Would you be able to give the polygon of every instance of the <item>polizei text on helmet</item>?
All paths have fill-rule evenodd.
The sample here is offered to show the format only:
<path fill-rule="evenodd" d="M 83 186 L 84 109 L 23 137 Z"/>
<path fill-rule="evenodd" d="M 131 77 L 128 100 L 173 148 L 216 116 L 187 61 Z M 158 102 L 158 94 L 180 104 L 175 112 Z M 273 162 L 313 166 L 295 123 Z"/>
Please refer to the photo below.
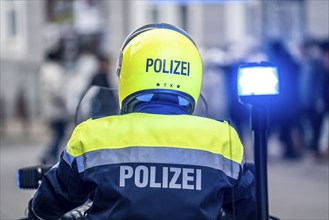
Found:
<path fill-rule="evenodd" d="M 190 62 L 175 60 L 159 59 L 158 57 L 157 59 L 147 58 L 146 63 L 146 72 L 152 71 L 152 70 L 156 73 L 174 74 L 178 75 L 182 75 L 189 76 L 190 74 Z"/>

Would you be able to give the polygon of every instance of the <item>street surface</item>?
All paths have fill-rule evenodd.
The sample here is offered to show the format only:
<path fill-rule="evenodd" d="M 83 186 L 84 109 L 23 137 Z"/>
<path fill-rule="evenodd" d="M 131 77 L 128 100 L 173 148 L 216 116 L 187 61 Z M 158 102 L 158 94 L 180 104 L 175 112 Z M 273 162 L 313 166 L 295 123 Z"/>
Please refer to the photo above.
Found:
<path fill-rule="evenodd" d="M 329 191 L 328 179 L 329 173 L 328 162 L 316 163 L 308 156 L 303 159 L 298 161 L 283 161 L 278 159 L 269 161 L 268 171 L 269 179 L 269 198 L 270 214 L 282 219 L 293 220 L 329 220 Z M 37 165 L 40 157 L 44 149 L 47 142 L 47 136 L 42 139 L 26 139 L 20 137 L 15 139 L 1 138 L 1 183 L 0 220 L 18 219 L 24 217 L 24 213 L 29 200 L 35 191 L 18 190 L 16 182 L 16 170 L 22 167 Z"/>

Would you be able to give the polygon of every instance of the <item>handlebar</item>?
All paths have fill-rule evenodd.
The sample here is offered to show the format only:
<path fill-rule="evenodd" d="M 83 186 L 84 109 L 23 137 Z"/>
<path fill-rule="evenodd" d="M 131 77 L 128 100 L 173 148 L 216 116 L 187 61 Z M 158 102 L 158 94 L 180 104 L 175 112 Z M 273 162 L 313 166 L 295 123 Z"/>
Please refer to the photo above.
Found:
<path fill-rule="evenodd" d="M 37 189 L 41 182 L 41 180 L 45 173 L 50 169 L 51 169 L 52 165 L 39 165 L 35 166 L 22 168 L 17 171 L 17 184 L 20 189 Z"/>
<path fill-rule="evenodd" d="M 37 189 L 41 183 L 42 178 L 47 171 L 51 169 L 54 165 L 36 165 L 38 166 L 34 166 L 26 167 L 22 168 L 17 171 L 17 184 L 20 189 L 25 189 L 30 190 Z M 92 202 L 89 202 L 81 206 L 70 211 L 61 217 L 59 220 L 84 220 L 86 217 L 86 215 L 92 204 Z M 19 220 L 30 220 L 27 218 L 22 218 Z"/>

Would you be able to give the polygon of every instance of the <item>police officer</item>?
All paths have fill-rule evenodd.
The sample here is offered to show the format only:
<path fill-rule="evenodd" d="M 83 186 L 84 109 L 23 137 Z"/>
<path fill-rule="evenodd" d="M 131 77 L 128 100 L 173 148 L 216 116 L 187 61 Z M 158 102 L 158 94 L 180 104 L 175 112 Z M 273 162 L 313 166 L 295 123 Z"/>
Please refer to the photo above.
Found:
<path fill-rule="evenodd" d="M 187 33 L 177 27 L 167 24 L 150 24 L 136 30 L 128 36 L 123 44 L 117 68 L 119 80 L 119 96 L 121 115 L 88 120 L 76 126 L 59 163 L 46 174 L 30 205 L 30 216 L 39 219 L 57 219 L 70 210 L 85 203 L 89 197 L 93 202 L 87 214 L 87 219 L 170 220 L 207 220 L 220 218 L 222 211 L 230 213 L 238 219 L 251 219 L 255 209 L 252 172 L 243 169 L 244 161 L 243 147 L 235 130 L 227 123 L 192 115 L 200 93 L 202 78 L 202 61 L 195 43 Z"/>

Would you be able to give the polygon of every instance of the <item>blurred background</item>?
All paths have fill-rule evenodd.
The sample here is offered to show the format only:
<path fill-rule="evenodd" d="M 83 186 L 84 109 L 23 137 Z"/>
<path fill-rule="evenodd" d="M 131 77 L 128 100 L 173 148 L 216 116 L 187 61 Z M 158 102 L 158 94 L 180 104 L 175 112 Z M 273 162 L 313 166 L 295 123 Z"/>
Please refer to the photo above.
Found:
<path fill-rule="evenodd" d="M 76 109 L 84 93 L 92 86 L 96 85 L 111 88 L 117 88 L 115 68 L 121 45 L 127 35 L 136 28 L 151 22 L 164 22 L 173 24 L 187 31 L 195 40 L 201 52 L 204 63 L 204 75 L 202 93 L 208 107 L 207 113 L 202 101 L 195 114 L 217 119 L 230 120 L 232 125 L 236 128 L 246 149 L 246 160 L 253 161 L 251 132 L 249 126 L 248 108 L 238 103 L 235 83 L 236 67 L 243 62 L 269 61 L 278 66 L 282 85 L 281 89 L 282 99 L 270 108 L 270 127 L 268 135 L 270 213 L 282 219 L 329 219 L 329 163 L 329 5 L 329 0 L 179 0 L 175 1 L 137 0 L 133 1 L 125 0 L 0 0 L 0 53 L 1 70 L 0 81 L 1 186 L 0 219 L 13 219 L 23 217 L 27 202 L 33 196 L 33 191 L 18 190 L 16 184 L 16 170 L 21 167 L 45 163 L 54 163 L 65 146 L 75 124 Z M 106 94 L 99 92 L 100 101 L 105 97 L 110 102 L 106 109 L 113 114 L 118 113 L 116 95 L 115 91 Z"/>

